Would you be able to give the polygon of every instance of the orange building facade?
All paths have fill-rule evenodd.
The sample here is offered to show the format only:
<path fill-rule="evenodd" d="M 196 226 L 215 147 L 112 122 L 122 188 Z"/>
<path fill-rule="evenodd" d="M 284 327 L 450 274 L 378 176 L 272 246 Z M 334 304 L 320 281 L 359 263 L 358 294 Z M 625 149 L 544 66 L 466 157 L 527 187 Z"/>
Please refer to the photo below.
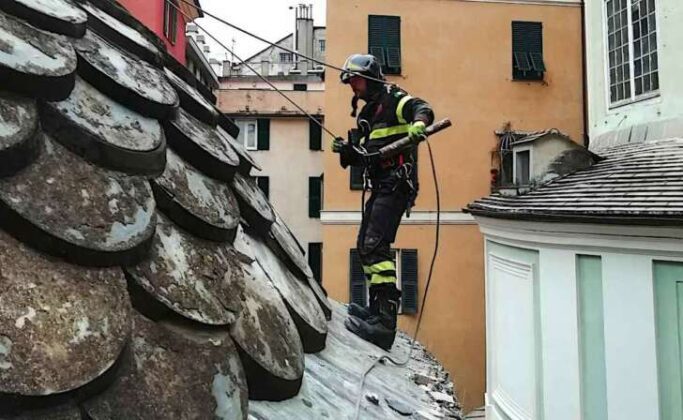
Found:
<path fill-rule="evenodd" d="M 410 93 L 426 100 L 433 106 L 437 119 L 449 117 L 455 126 L 431 139 L 441 194 L 441 242 L 426 307 L 418 307 L 418 314 L 399 316 L 399 327 L 412 333 L 420 310 L 424 312 L 419 338 L 449 370 L 454 378 L 457 394 L 466 412 L 484 403 L 486 361 L 483 240 L 473 219 L 460 211 L 466 204 L 491 192 L 491 169 L 498 169 L 494 155 L 500 144 L 495 132 L 509 126 L 514 130 L 529 131 L 556 128 L 580 143 L 584 137 L 581 7 L 580 1 L 430 0 L 327 0 L 327 62 L 340 64 L 353 52 L 367 53 L 377 39 L 377 26 L 370 31 L 369 22 L 377 16 L 390 16 L 400 26 L 400 62 L 395 62 L 396 44 L 391 44 L 393 65 L 400 64 L 400 74 L 387 77 Z M 350 250 L 354 248 L 360 220 L 360 192 L 351 190 L 349 172 L 340 168 L 337 155 L 327 152 L 324 159 L 323 252 L 323 283 L 331 297 L 343 302 L 350 301 Z M 394 247 L 398 249 L 417 249 L 418 301 L 421 305 L 434 244 L 436 202 L 427 148 L 422 144 L 419 153 L 420 194 L 410 219 L 404 218 Z M 345 133 L 356 124 L 350 116 L 351 89 L 337 82 L 338 74 L 329 72 L 325 94 L 326 124 L 334 133 Z M 514 32 L 512 28 L 535 28 L 531 36 Z M 536 51 L 536 56 L 514 55 L 519 52 Z M 538 63 L 540 49 L 543 71 Z"/>

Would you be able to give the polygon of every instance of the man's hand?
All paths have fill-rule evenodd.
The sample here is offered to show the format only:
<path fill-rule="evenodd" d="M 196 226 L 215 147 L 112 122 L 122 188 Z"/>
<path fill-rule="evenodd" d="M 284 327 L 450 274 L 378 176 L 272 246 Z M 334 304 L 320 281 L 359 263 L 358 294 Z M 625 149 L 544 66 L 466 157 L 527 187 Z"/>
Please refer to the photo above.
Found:
<path fill-rule="evenodd" d="M 333 140 L 331 146 L 333 154 L 334 153 L 342 153 L 344 149 L 348 148 L 348 143 L 341 138 L 342 137 L 338 137 Z"/>
<path fill-rule="evenodd" d="M 409 138 L 412 142 L 417 143 L 418 141 L 427 137 L 426 132 L 426 124 L 422 121 L 415 121 L 409 128 L 408 132 Z"/>

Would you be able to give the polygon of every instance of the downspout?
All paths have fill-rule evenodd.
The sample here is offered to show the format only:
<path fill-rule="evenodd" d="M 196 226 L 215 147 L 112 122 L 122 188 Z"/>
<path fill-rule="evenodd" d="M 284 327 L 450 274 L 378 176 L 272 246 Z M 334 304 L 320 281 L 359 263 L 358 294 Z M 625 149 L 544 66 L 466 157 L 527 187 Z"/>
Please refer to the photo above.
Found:
<path fill-rule="evenodd" d="M 590 144 L 589 132 L 588 103 L 588 88 L 587 65 L 588 60 L 587 53 L 586 26 L 586 0 L 581 0 L 581 36 L 582 58 L 582 71 L 583 93 L 583 124 L 584 128 L 583 139 L 583 146 L 588 149 Z"/>

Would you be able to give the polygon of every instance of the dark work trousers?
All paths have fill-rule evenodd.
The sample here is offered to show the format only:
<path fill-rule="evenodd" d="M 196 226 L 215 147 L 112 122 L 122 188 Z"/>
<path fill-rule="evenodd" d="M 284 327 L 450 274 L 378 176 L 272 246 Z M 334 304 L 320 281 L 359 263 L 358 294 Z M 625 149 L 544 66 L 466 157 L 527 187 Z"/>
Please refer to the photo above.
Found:
<path fill-rule="evenodd" d="M 405 211 L 410 196 L 399 184 L 397 188 L 395 182 L 373 182 L 373 186 L 379 184 L 378 188 L 373 188 L 371 195 L 365 206 L 363 218 L 357 240 L 357 247 L 366 278 L 371 285 L 391 283 L 396 284 L 396 273 L 395 256 L 391 249 L 391 245 L 395 240 L 396 235 L 402 216 Z"/>

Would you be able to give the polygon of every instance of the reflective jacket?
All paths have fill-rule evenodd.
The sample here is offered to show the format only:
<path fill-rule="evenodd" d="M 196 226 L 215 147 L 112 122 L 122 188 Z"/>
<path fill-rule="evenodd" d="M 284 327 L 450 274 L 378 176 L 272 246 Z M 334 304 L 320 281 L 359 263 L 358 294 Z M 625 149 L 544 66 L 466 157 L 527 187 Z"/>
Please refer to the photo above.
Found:
<path fill-rule="evenodd" d="M 385 90 L 381 91 L 375 100 L 368 102 L 362 109 L 357 119 L 358 127 L 361 133 L 361 143 L 368 152 L 374 152 L 391 143 L 406 136 L 411 123 L 422 120 L 427 126 L 433 123 L 434 117 L 431 107 L 423 100 L 410 96 L 407 92 L 396 86 L 387 86 Z"/>
<path fill-rule="evenodd" d="M 434 115 L 430 105 L 422 99 L 410 96 L 407 92 L 396 86 L 386 86 L 371 100 L 365 104 L 357 118 L 357 123 L 360 134 L 360 144 L 370 153 L 376 152 L 383 147 L 406 136 L 412 122 L 421 121 L 427 126 L 433 123 Z M 376 162 L 375 166 L 367 168 L 369 177 L 376 180 L 392 175 L 394 170 L 403 163 L 410 163 L 416 160 L 415 149 L 394 158 L 390 161 Z M 342 166 L 362 166 L 363 162 L 355 156 L 342 154 L 341 159 Z"/>

